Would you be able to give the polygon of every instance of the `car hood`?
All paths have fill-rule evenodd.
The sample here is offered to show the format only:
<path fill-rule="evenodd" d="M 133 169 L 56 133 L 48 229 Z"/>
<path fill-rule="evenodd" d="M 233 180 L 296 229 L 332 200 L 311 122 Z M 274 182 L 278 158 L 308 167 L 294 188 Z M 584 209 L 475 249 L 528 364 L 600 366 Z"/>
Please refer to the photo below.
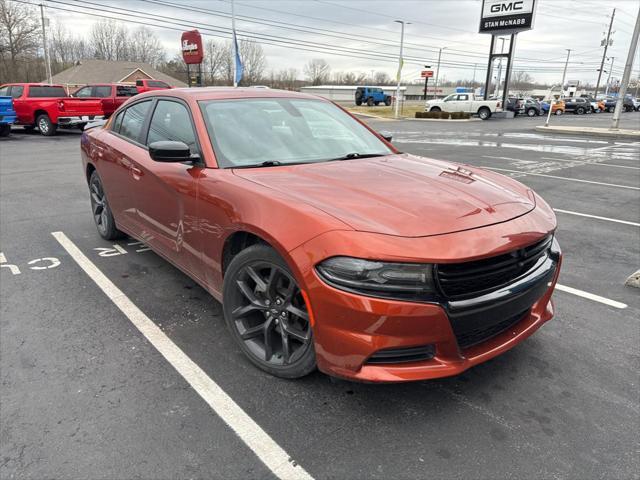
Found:
<path fill-rule="evenodd" d="M 234 173 L 247 180 L 281 192 L 291 197 L 293 201 L 309 204 L 335 217 L 358 231 L 408 237 L 417 237 L 443 234 L 501 223 L 525 214 L 535 207 L 534 194 L 523 185 L 505 176 L 467 166 L 404 154 L 381 157 L 296 165 L 245 169 L 235 169 Z"/>

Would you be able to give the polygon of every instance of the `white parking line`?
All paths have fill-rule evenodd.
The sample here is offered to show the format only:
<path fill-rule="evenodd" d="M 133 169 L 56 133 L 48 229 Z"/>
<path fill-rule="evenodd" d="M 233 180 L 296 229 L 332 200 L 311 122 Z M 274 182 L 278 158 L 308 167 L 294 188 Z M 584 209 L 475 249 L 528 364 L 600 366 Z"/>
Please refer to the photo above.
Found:
<path fill-rule="evenodd" d="M 554 208 L 553 210 L 556 212 L 584 217 L 607 221 L 624 224 L 634 226 L 640 227 L 640 223 L 622 220 L 605 217 L 587 214 L 577 212 Z"/>
<path fill-rule="evenodd" d="M 615 184 L 579 179 L 570 178 L 545 174 L 535 173 L 530 173 L 525 171 L 505 169 L 493 167 L 489 167 L 485 166 L 480 168 L 485 168 L 491 170 L 502 171 L 507 172 L 516 173 L 528 176 L 538 176 L 548 178 L 558 179 L 568 181 L 600 185 L 605 186 L 618 188 L 636 190 L 640 190 L 640 187 L 636 187 L 632 186 Z"/>
<path fill-rule="evenodd" d="M 193 361 L 162 332 L 160 328 L 141 311 L 126 295 L 97 268 L 63 232 L 52 232 L 53 236 L 85 272 L 146 338 L 205 401 L 213 410 L 241 439 L 279 479 L 290 479 L 313 480 L 311 476 L 300 466 L 295 463 L 290 457 L 239 405 Z"/>
<path fill-rule="evenodd" d="M 559 284 L 556 284 L 556 289 L 568 293 L 572 294 L 616 308 L 620 309 L 624 309 L 628 307 L 626 304 L 613 300 L 597 295 L 584 291 L 563 285 Z"/>
<path fill-rule="evenodd" d="M 548 157 L 541 157 L 542 160 L 547 160 L 565 162 L 578 163 L 578 162 L 582 165 L 607 167 L 622 168 L 627 169 L 640 170 L 640 167 L 636 167 L 616 164 L 608 164 L 603 162 L 609 159 L 605 159 L 601 162 L 585 161 L 581 160 L 569 159 L 564 159 Z"/>

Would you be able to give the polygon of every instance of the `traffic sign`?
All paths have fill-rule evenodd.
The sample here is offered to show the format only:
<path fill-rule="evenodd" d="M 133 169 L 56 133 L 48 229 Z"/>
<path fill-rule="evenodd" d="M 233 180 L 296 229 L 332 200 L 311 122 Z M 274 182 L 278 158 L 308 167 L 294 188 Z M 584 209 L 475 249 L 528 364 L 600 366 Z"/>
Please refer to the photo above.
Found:
<path fill-rule="evenodd" d="M 434 71 L 432 70 L 425 70 L 421 71 L 421 77 L 424 78 L 432 78 L 434 74 Z"/>

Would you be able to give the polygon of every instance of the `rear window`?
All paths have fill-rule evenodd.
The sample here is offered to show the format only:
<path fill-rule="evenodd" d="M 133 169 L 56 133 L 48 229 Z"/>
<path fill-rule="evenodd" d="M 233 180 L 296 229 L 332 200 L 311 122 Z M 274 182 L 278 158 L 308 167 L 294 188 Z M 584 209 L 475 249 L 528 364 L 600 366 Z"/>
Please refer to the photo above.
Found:
<path fill-rule="evenodd" d="M 117 86 L 116 89 L 116 95 L 120 97 L 128 97 L 135 96 L 138 92 L 136 87 L 134 86 Z"/>
<path fill-rule="evenodd" d="M 155 87 L 168 88 L 168 84 L 165 83 L 165 82 L 154 80 L 150 80 L 146 82 L 149 87 Z"/>
<path fill-rule="evenodd" d="M 63 87 L 59 86 L 30 86 L 28 97 L 46 98 L 47 97 L 52 98 L 56 98 L 67 97 L 66 92 Z"/>

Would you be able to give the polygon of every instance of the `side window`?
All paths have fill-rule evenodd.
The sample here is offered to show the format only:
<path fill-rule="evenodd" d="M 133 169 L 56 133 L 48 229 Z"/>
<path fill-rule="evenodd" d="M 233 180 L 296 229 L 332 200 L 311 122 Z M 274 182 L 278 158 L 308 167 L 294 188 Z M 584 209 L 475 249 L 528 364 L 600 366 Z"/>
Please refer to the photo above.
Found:
<path fill-rule="evenodd" d="M 111 130 L 115 132 L 119 132 L 122 123 L 122 119 L 124 115 L 125 111 L 126 110 L 121 110 L 116 116 L 112 124 L 111 129 Z"/>
<path fill-rule="evenodd" d="M 123 116 L 119 130 L 120 135 L 121 135 L 139 143 L 142 129 L 152 101 L 146 101 L 144 102 L 138 103 L 126 109 Z"/>
<path fill-rule="evenodd" d="M 15 85 L 10 88 L 11 94 L 10 92 L 10 96 L 13 98 L 20 98 L 22 95 L 24 91 L 24 86 Z"/>
<path fill-rule="evenodd" d="M 133 96 L 137 94 L 137 90 L 136 87 L 132 86 L 126 86 L 118 85 L 116 88 L 116 96 L 121 97 L 129 97 Z"/>
<path fill-rule="evenodd" d="M 159 100 L 153 113 L 148 132 L 147 145 L 157 141 L 180 141 L 188 145 L 192 153 L 196 153 L 198 151 L 195 134 L 187 108 L 182 104 L 174 101 L 164 100 Z"/>
<path fill-rule="evenodd" d="M 90 86 L 86 86 L 81 88 L 75 92 L 74 96 L 80 98 L 87 97 L 91 97 L 92 95 L 92 87 Z"/>
<path fill-rule="evenodd" d="M 94 87 L 94 96 L 100 98 L 107 98 L 111 96 L 112 87 L 110 86 L 98 86 Z"/>
<path fill-rule="evenodd" d="M 468 99 L 468 95 L 464 94 L 466 95 L 458 95 L 458 100 L 461 101 L 467 101 Z"/>
<path fill-rule="evenodd" d="M 0 96 L 9 96 L 8 94 L 10 86 L 5 86 L 0 88 Z"/>

